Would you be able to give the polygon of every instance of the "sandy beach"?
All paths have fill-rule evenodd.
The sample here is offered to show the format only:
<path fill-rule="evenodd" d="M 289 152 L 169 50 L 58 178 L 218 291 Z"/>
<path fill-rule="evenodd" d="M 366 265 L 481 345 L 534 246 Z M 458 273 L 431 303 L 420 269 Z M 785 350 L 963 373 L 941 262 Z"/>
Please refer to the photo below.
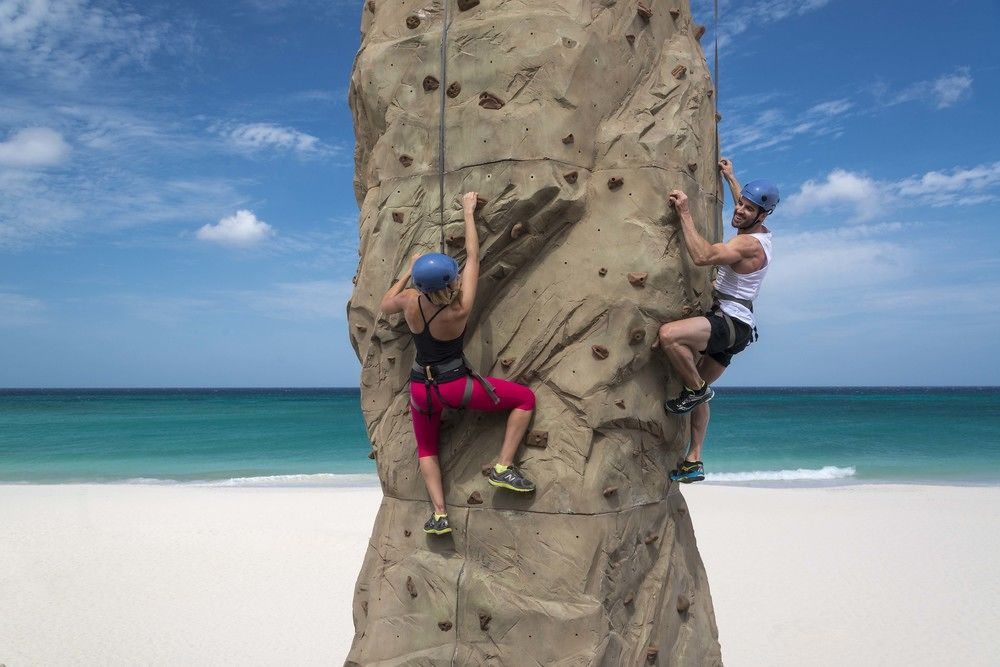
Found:
<path fill-rule="evenodd" d="M 380 496 L 378 488 L 240 488 L 121 485 L 0 486 L 0 665 L 266 664 L 325 665 L 342 663 L 353 634 L 350 600 Z M 995 665 L 1000 648 L 996 627 L 1000 627 L 1000 487 L 871 485 L 775 489 L 703 485 L 684 488 L 709 578 L 726 665 Z"/>

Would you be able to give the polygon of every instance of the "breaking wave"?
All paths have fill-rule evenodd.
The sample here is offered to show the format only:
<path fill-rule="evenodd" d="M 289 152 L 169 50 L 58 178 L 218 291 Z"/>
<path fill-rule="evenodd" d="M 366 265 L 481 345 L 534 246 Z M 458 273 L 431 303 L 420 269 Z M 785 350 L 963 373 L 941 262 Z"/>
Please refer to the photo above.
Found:
<path fill-rule="evenodd" d="M 843 479 L 853 477 L 856 473 L 856 469 L 852 467 L 825 466 L 818 469 L 772 470 L 723 473 L 706 473 L 706 481 L 727 482 L 776 481 L 819 481 Z"/>

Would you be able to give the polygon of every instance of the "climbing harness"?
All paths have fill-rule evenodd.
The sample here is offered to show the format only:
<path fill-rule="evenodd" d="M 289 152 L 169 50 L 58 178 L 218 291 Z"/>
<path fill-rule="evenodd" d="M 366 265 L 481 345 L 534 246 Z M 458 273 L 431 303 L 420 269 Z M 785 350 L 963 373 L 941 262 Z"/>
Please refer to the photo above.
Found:
<path fill-rule="evenodd" d="M 445 185 L 445 114 L 447 79 L 447 69 L 446 65 L 449 21 L 449 12 L 450 0 L 444 0 L 443 5 L 443 15 L 442 34 L 440 50 L 440 81 L 439 148 L 438 163 L 439 177 L 440 253 L 445 254 L 444 189 Z"/>
<path fill-rule="evenodd" d="M 473 389 L 473 381 L 479 382 L 486 391 L 494 405 L 498 405 L 500 401 L 491 383 L 472 368 L 464 355 L 461 357 L 442 364 L 422 366 L 415 362 L 412 367 L 410 376 L 411 380 L 423 383 L 426 391 L 426 407 L 422 408 L 411 398 L 411 406 L 422 414 L 429 416 L 433 414 L 431 392 L 433 387 L 442 406 L 455 410 L 461 410 L 466 408 L 471 400 Z M 467 378 L 461 402 L 457 405 L 449 404 L 443 397 L 439 388 L 439 384 L 456 380 L 463 377 Z"/>

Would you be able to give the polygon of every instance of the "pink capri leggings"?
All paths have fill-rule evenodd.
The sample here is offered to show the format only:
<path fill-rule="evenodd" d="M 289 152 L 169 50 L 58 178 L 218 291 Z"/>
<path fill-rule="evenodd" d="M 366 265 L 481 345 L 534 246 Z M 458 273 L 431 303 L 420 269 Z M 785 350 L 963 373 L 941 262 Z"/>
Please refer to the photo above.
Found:
<path fill-rule="evenodd" d="M 437 393 L 432 387 L 430 393 L 431 400 L 430 415 L 426 414 L 427 390 L 423 382 L 411 381 L 410 390 L 413 427 L 418 449 L 418 458 L 437 455 L 442 406 Z M 495 404 L 481 384 L 473 378 L 473 391 L 467 409 L 488 412 L 515 409 L 530 411 L 535 408 L 535 397 L 530 388 L 510 381 L 489 377 L 487 379 L 493 387 L 500 402 Z M 461 378 L 438 385 L 441 395 L 449 405 L 456 406 L 461 403 L 466 385 L 466 378 Z"/>

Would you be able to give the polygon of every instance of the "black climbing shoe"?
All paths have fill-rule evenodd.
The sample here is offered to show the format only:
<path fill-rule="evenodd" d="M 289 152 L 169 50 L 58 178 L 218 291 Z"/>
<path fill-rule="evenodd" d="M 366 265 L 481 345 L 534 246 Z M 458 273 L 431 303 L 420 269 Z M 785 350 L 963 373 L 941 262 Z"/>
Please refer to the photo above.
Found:
<path fill-rule="evenodd" d="M 447 515 L 436 515 L 432 513 L 431 517 L 424 525 L 423 529 L 425 533 L 435 535 L 444 535 L 452 532 Z"/>
<path fill-rule="evenodd" d="M 488 481 L 493 486 L 517 492 L 531 492 L 535 490 L 535 485 L 524 477 L 519 470 L 510 465 L 504 473 L 498 473 L 495 467 L 491 468 L 488 477 Z"/>
<path fill-rule="evenodd" d="M 664 401 L 664 408 L 667 413 L 674 414 L 684 414 L 701 404 L 710 401 L 714 396 L 714 390 L 706 383 L 699 391 L 692 391 L 686 388 L 682 392 L 678 398 L 670 400 Z"/>
<path fill-rule="evenodd" d="M 690 462 L 685 460 L 681 464 L 678 469 L 671 472 L 670 477 L 672 481 L 684 483 L 690 483 L 705 480 L 705 473 L 703 463 L 699 461 Z"/>

